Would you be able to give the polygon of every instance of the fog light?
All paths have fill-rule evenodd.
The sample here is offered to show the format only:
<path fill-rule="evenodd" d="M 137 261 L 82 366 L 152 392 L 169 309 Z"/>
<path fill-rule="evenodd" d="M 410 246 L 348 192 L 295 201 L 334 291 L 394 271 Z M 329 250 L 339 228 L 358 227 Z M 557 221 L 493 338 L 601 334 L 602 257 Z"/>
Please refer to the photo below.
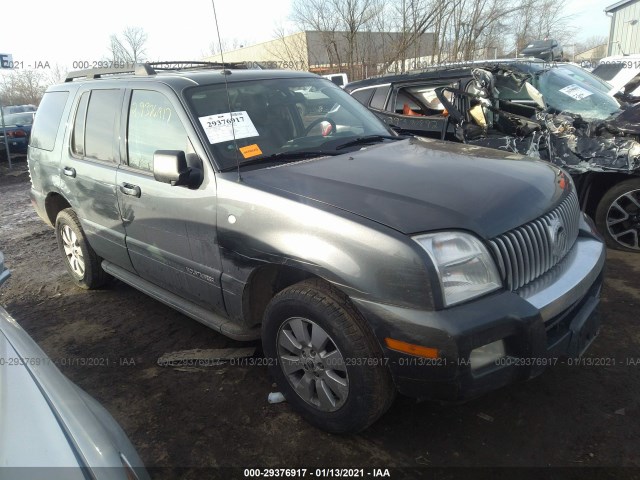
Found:
<path fill-rule="evenodd" d="M 496 362 L 505 356 L 505 348 L 503 339 L 495 342 L 485 345 L 473 350 L 470 355 L 470 365 L 472 370 L 476 370 Z"/>

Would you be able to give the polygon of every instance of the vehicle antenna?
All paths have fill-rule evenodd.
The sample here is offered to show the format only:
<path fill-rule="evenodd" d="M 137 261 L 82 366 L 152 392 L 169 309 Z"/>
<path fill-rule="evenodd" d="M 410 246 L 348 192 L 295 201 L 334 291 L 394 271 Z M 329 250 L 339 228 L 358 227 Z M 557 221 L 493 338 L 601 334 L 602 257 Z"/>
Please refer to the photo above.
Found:
<path fill-rule="evenodd" d="M 217 18 L 215 4 L 214 0 L 211 0 L 213 10 L 214 18 L 220 51 L 220 54 L 223 67 L 221 72 L 224 77 L 225 88 L 228 106 L 228 111 L 230 116 L 234 147 L 234 153 L 238 176 L 238 182 L 242 181 L 240 170 L 240 165 L 238 154 L 238 146 L 236 142 L 235 128 L 234 125 L 229 90 L 228 88 L 227 75 L 231 73 L 226 69 L 226 65 L 224 59 L 223 50 Z"/>

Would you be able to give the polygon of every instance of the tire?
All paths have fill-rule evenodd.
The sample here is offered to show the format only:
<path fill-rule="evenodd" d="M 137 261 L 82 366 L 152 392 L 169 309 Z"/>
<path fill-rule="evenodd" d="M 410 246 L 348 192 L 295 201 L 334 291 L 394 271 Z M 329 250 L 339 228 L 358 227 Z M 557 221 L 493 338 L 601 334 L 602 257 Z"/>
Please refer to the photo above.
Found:
<path fill-rule="evenodd" d="M 595 217 L 596 226 L 605 239 L 607 246 L 615 249 L 640 253 L 639 237 L 640 233 L 640 178 L 633 178 L 615 185 L 607 191 L 598 204 Z"/>
<path fill-rule="evenodd" d="M 63 257 L 66 268 L 76 285 L 85 289 L 94 289 L 106 284 L 108 276 L 100 266 L 101 260 L 97 255 L 88 242 L 85 234 L 75 213 L 70 207 L 61 211 L 56 218 L 55 229 L 58 246 Z"/>
<path fill-rule="evenodd" d="M 381 350 L 375 338 L 359 314 L 344 295 L 319 280 L 306 280 L 283 290 L 272 299 L 265 312 L 262 328 L 263 349 L 269 365 L 270 372 L 291 407 L 311 424 L 330 433 L 355 433 L 363 430 L 373 423 L 389 409 L 395 396 L 395 390 L 389 370 L 384 364 Z"/>

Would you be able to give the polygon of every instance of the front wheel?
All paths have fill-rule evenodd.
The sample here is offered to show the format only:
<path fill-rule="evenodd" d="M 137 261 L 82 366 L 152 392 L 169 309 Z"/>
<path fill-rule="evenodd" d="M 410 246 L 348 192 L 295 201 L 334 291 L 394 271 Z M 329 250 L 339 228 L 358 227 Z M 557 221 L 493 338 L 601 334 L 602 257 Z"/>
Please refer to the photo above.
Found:
<path fill-rule="evenodd" d="M 271 374 L 290 405 L 314 426 L 332 433 L 347 433 L 361 431 L 377 420 L 391 406 L 395 393 L 391 376 L 383 360 L 381 350 L 371 332 L 358 313 L 341 293 L 318 280 L 307 280 L 286 288 L 275 296 L 266 309 L 262 330 L 263 350 L 269 362 Z"/>
<path fill-rule="evenodd" d="M 596 212 L 595 219 L 596 225 L 609 247 L 626 251 L 640 252 L 640 178 L 634 178 L 622 182 L 609 189 L 599 202 Z"/>
<path fill-rule="evenodd" d="M 64 258 L 66 267 L 74 282 L 80 287 L 86 289 L 94 289 L 103 285 L 109 277 L 100 266 L 100 259 L 90 245 L 75 213 L 70 207 L 61 211 L 56 218 L 55 230 L 59 248 Z"/>

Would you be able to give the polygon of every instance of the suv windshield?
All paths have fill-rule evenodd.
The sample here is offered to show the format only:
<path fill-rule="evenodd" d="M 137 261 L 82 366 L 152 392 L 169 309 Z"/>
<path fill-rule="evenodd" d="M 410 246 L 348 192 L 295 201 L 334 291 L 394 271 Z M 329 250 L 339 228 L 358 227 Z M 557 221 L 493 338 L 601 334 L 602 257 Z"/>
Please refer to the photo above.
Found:
<path fill-rule="evenodd" d="M 588 71 L 577 73 L 577 69 L 571 69 L 560 66 L 547 69 L 534 80 L 534 85 L 543 95 L 548 106 L 553 110 L 559 112 L 563 111 L 578 114 L 585 118 L 598 119 L 604 119 L 620 111 L 620 107 L 617 101 L 605 92 L 605 87 L 599 82 L 591 77 Z"/>
<path fill-rule="evenodd" d="M 388 137 L 391 133 L 382 122 L 348 94 L 327 79 L 309 78 L 277 79 L 228 83 L 228 94 L 224 84 L 194 87 L 186 91 L 186 99 L 205 134 L 210 148 L 216 161 L 222 170 L 233 168 L 239 163 L 253 163 L 257 160 L 273 158 L 293 158 L 298 156 L 342 153 L 337 147 L 359 138 L 379 135 Z"/>

